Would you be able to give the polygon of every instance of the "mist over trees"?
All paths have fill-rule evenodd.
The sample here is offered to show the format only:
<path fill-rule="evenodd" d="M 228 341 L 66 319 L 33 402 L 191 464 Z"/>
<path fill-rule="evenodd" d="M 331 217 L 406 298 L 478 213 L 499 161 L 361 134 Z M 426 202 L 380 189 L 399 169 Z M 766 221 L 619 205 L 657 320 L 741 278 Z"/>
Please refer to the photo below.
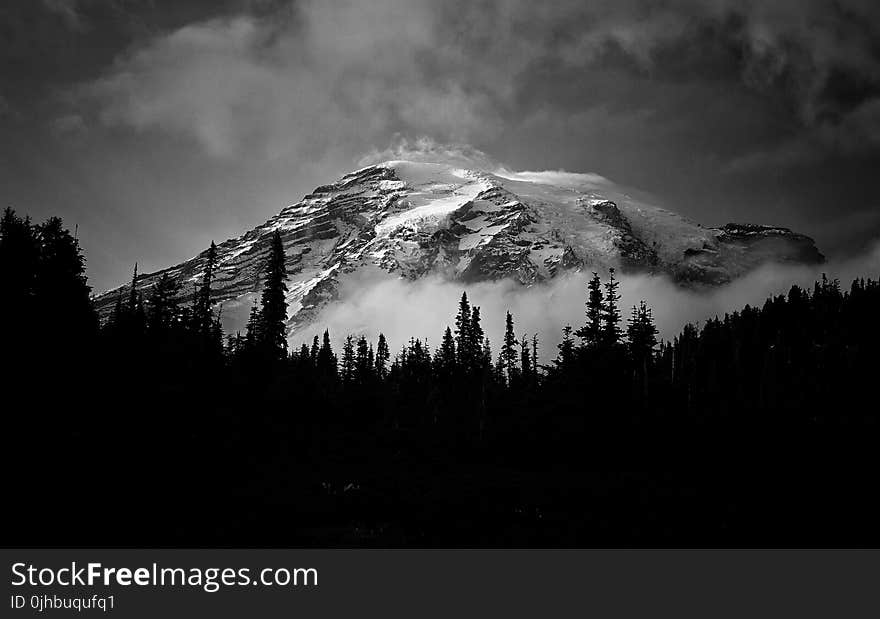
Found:
<path fill-rule="evenodd" d="M 382 334 L 374 341 L 348 333 L 340 350 L 334 350 L 329 332 L 288 350 L 285 257 L 281 237 L 276 231 L 263 272 L 262 294 L 253 307 L 245 333 L 224 334 L 211 292 L 218 265 L 212 242 L 203 274 L 186 303 L 179 285 L 165 275 L 149 291 L 138 291 L 138 268 L 103 325 L 91 306 L 82 249 L 57 217 L 38 225 L 6 208 L 0 226 L 4 400 L 25 399 L 28 405 L 8 408 L 5 423 L 23 453 L 38 446 L 49 464 L 67 457 L 106 473 L 106 462 L 124 463 L 125 474 L 111 482 L 121 503 L 146 500 L 157 511 L 170 503 L 200 514 L 199 506 L 225 506 L 217 521 L 200 530 L 196 522 L 158 525 L 156 538 L 192 540 L 198 529 L 205 539 L 282 539 L 299 543 L 406 544 L 461 543 L 548 543 L 539 512 L 587 523 L 560 534 L 559 543 L 640 540 L 658 543 L 696 538 L 711 543 L 756 533 L 757 522 L 734 515 L 717 491 L 733 471 L 754 466 L 766 476 L 778 456 L 798 464 L 804 485 L 815 462 L 802 459 L 807 445 L 831 454 L 855 450 L 876 433 L 878 414 L 872 385 L 880 371 L 880 283 L 859 278 L 846 287 L 825 277 L 808 290 L 794 285 L 788 293 L 684 329 L 670 341 L 659 341 L 649 298 L 630 308 L 621 308 L 617 278 L 593 275 L 584 291 L 583 323 L 565 326 L 552 363 L 541 363 L 539 334 L 517 332 L 515 315 L 506 312 L 504 338 L 494 347 L 483 332 L 481 311 L 464 293 L 435 342 L 414 338 L 394 352 Z M 725 516 L 693 524 L 689 491 L 706 505 L 719 500 Z M 649 481 L 596 477 L 597 472 L 649 471 Z M 647 494 L 649 519 L 640 518 L 633 497 Z M 598 493 L 621 494 L 600 508 L 590 498 Z M 711 482 L 691 478 L 702 466 L 715 472 Z M 738 497 L 749 509 L 764 490 Z M 814 519 L 802 520 L 792 531 L 809 531 Z M 846 436 L 845 450 L 831 437 Z M 38 479 L 42 469 L 36 468 L 25 479 Z"/>

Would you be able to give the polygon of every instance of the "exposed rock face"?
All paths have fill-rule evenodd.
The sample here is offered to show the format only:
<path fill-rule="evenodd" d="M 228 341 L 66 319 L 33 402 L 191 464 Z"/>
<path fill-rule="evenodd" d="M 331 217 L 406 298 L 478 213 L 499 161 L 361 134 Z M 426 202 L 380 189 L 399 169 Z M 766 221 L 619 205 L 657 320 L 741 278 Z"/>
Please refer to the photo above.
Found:
<path fill-rule="evenodd" d="M 327 302 L 338 298 L 341 281 L 366 268 L 412 280 L 431 273 L 466 282 L 511 278 L 530 285 L 576 269 L 664 272 L 683 285 L 721 285 L 767 261 L 813 263 L 824 260 L 811 239 L 784 228 L 730 224 L 717 228 L 705 228 L 671 212 L 630 198 L 606 181 L 587 175 L 569 175 L 562 185 L 535 174 L 488 173 L 445 165 L 396 161 L 363 168 L 316 190 L 255 229 L 218 245 L 219 265 L 213 293 L 226 312 L 245 314 L 262 281 L 262 273 L 272 232 L 280 231 L 287 255 L 290 328 L 309 323 Z M 184 297 L 189 297 L 202 276 L 206 254 L 201 254 L 183 263 L 139 278 L 137 286 L 146 293 L 164 272 L 181 282 Z M 106 292 L 95 299 L 99 310 L 105 316 L 127 286 Z"/>

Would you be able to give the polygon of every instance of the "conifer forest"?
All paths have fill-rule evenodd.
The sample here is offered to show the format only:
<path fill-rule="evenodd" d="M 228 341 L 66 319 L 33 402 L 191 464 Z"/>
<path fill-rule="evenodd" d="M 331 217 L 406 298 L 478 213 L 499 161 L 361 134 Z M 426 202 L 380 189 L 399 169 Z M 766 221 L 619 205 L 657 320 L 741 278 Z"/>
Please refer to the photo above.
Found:
<path fill-rule="evenodd" d="M 198 288 L 187 292 L 166 276 L 145 295 L 130 286 L 107 318 L 100 320 L 92 304 L 83 249 L 58 217 L 39 224 L 7 208 L 0 224 L 3 410 L 8 496 L 16 497 L 6 543 L 70 545 L 250 545 L 420 547 L 874 545 L 879 544 L 877 382 L 880 375 L 880 286 L 874 273 L 847 283 L 823 277 L 810 288 L 792 287 L 786 294 L 687 326 L 668 342 L 659 338 L 649 298 L 632 308 L 622 307 L 615 273 L 589 278 L 581 324 L 559 325 L 563 340 L 549 355 L 540 338 L 517 331 L 517 316 L 506 313 L 503 341 L 486 339 L 481 311 L 463 292 L 457 307 L 449 307 L 449 326 L 428 343 L 415 337 L 399 350 L 354 334 L 330 334 L 294 345 L 288 341 L 285 254 L 277 231 L 262 274 L 264 284 L 243 333 L 224 333 L 212 297 L 213 255 Z"/>

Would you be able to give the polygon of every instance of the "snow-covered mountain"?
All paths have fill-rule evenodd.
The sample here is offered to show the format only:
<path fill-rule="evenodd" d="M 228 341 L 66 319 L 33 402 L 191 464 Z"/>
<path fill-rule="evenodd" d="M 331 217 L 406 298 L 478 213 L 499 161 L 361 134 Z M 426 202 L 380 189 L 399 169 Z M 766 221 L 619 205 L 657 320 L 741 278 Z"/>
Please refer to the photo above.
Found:
<path fill-rule="evenodd" d="M 730 224 L 717 228 L 706 228 L 672 212 L 634 199 L 602 176 L 559 172 L 487 172 L 442 164 L 390 161 L 351 172 L 332 184 L 322 186 L 256 228 L 218 245 L 219 268 L 214 285 L 215 299 L 234 314 L 245 315 L 262 282 L 262 271 L 273 231 L 280 230 L 287 256 L 290 325 L 293 330 L 312 321 L 324 305 L 339 298 L 342 281 L 368 269 L 412 280 L 432 273 L 463 282 L 512 278 L 524 284 L 537 284 L 570 269 L 665 273 L 684 286 L 717 285 L 726 283 L 767 261 L 813 263 L 824 260 L 811 239 L 781 227 Z M 205 252 L 185 262 L 138 278 L 137 287 L 146 294 L 164 272 L 177 279 L 187 297 L 203 276 Z M 127 285 L 100 294 L 95 302 L 102 315 L 109 313 L 119 294 L 127 292 Z"/>

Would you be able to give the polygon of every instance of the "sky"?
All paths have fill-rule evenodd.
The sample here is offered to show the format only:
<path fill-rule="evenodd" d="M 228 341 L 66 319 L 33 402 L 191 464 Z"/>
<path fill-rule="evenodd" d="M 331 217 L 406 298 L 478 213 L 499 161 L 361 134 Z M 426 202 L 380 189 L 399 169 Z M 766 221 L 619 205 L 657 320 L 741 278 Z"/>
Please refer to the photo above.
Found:
<path fill-rule="evenodd" d="M 39 220 L 58 214 L 77 232 L 87 257 L 90 282 L 98 292 L 128 279 L 136 260 L 144 273 L 186 260 L 215 240 L 238 236 L 312 190 L 383 154 L 422 149 L 437 155 L 462 153 L 518 170 L 560 170 L 596 173 L 649 194 L 658 203 L 706 225 L 749 222 L 786 226 L 814 237 L 823 253 L 835 259 L 863 251 L 880 233 L 880 4 L 873 0 L 681 0 L 677 2 L 626 0 L 485 1 L 475 0 L 5 0 L 0 6 L 0 203 Z"/>

